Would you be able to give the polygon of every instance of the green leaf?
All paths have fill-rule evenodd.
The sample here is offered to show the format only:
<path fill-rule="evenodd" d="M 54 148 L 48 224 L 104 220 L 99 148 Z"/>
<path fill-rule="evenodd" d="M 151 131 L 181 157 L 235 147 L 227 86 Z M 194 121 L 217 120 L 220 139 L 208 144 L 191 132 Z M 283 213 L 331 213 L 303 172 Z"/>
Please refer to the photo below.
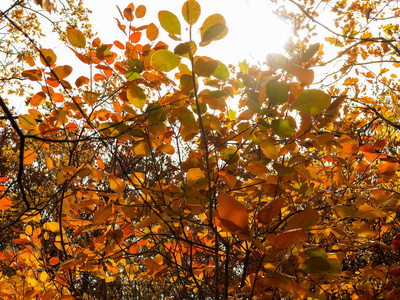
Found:
<path fill-rule="evenodd" d="M 167 50 L 163 49 L 155 52 L 151 57 L 150 62 L 152 66 L 156 69 L 166 72 L 168 72 L 172 70 L 177 67 L 180 63 L 181 58 L 177 55 Z"/>
<path fill-rule="evenodd" d="M 325 258 L 316 256 L 310 258 L 305 261 L 300 265 L 300 269 L 301 269 L 308 274 L 336 274 L 341 273 L 342 269 L 342 268 L 339 261 L 335 258 Z"/>
<path fill-rule="evenodd" d="M 181 43 L 176 46 L 174 50 L 174 53 L 180 56 L 184 57 L 189 58 L 194 55 L 197 50 L 197 47 L 195 42 L 191 41 L 189 42 Z"/>
<path fill-rule="evenodd" d="M 135 58 L 136 59 L 129 59 L 128 64 L 128 65 L 130 69 L 131 70 L 138 73 L 142 73 L 144 71 L 145 67 L 143 63 L 139 59 Z"/>
<path fill-rule="evenodd" d="M 166 113 L 163 107 L 158 103 L 150 103 L 146 109 L 146 111 L 147 119 L 150 124 L 160 124 L 165 122 L 166 120 Z"/>
<path fill-rule="evenodd" d="M 221 39 L 226 36 L 228 32 L 228 28 L 226 26 L 226 22 L 223 16 L 219 14 L 214 14 L 210 16 L 209 16 L 204 22 L 201 28 L 201 41 L 203 45 L 208 44 L 209 42 Z"/>
<path fill-rule="evenodd" d="M 327 253 L 323 250 L 319 248 L 310 248 L 303 252 L 310 257 L 319 257 L 326 258 L 328 257 Z"/>
<path fill-rule="evenodd" d="M 294 134 L 296 126 L 295 120 L 291 117 L 286 118 L 288 119 L 276 119 L 271 122 L 271 127 L 274 133 L 283 138 L 291 137 Z"/>
<path fill-rule="evenodd" d="M 329 107 L 331 102 L 331 97 L 327 94 L 322 91 L 315 89 L 311 89 L 303 92 L 293 103 L 292 108 L 304 113 L 317 114 L 323 111 Z"/>
<path fill-rule="evenodd" d="M 194 0 L 190 0 L 185 2 L 182 8 L 182 14 L 186 22 L 190 25 L 192 25 L 196 23 L 201 13 L 201 8 L 199 4 L 199 3 Z"/>
<path fill-rule="evenodd" d="M 142 88 L 135 84 L 130 84 L 127 91 L 127 97 L 130 102 L 136 107 L 140 109 L 142 109 L 144 105 L 146 102 L 146 96 Z"/>
<path fill-rule="evenodd" d="M 132 70 L 128 70 L 125 74 L 125 78 L 129 81 L 135 81 L 140 79 L 141 77 L 141 75 L 139 73 L 135 72 Z"/>
<path fill-rule="evenodd" d="M 289 90 L 287 86 L 284 83 L 278 82 L 274 80 L 270 80 L 266 85 L 266 93 L 269 100 L 272 105 L 284 104 L 288 99 L 289 95 Z"/>
<path fill-rule="evenodd" d="M 84 35 L 80 30 L 76 29 L 68 29 L 67 32 L 67 38 L 69 43 L 73 46 L 79 48 L 85 48 L 86 42 L 85 36 Z"/>
<path fill-rule="evenodd" d="M 319 43 L 315 43 L 315 44 L 310 45 L 308 49 L 302 54 L 301 58 L 302 62 L 306 62 L 308 61 L 318 52 L 320 45 Z"/>
<path fill-rule="evenodd" d="M 181 33 L 181 25 L 179 19 L 172 13 L 168 11 L 159 11 L 158 16 L 160 23 L 164 30 L 165 30 L 169 33 L 175 35 L 175 34 L 180 35 Z"/>
<path fill-rule="evenodd" d="M 229 72 L 228 68 L 222 62 L 218 61 L 218 65 L 217 67 L 211 75 L 220 80 L 224 81 L 228 79 L 230 75 Z"/>

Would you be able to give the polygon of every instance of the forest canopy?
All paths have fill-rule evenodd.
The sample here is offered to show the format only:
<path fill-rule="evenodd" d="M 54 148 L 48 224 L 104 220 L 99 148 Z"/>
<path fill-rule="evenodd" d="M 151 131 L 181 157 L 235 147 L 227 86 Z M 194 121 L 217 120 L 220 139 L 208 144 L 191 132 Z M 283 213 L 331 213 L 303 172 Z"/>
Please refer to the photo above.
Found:
<path fill-rule="evenodd" d="M 202 6 L 211 5 L 204 1 L 187 0 L 178 11 L 158 10 L 155 5 L 136 2 L 119 8 L 113 25 L 124 37 L 113 41 L 102 40 L 102 32 L 94 33 L 84 0 L 14 0 L 8 8 L 0 12 L 0 271 L 0 299 L 17 299 L 149 299 L 400 299 L 399 170 L 399 81 L 397 73 L 400 62 L 399 24 L 400 4 L 396 1 L 271 0 L 275 13 L 292 25 L 293 34 L 282 53 L 272 53 L 258 65 L 247 64 L 246 57 L 237 65 L 226 65 L 217 58 L 201 55 L 201 49 L 228 37 L 229 25 L 222 14 L 202 15 Z M 49 33 L 55 34 L 68 51 L 59 53 L 59 47 L 42 47 L 41 40 Z M 157 18 L 145 24 L 140 20 L 151 10 L 157 11 Z M 18 113 L 13 107 L 18 99 L 23 99 L 24 113 Z M 60 63 L 66 54 L 74 64 Z"/>

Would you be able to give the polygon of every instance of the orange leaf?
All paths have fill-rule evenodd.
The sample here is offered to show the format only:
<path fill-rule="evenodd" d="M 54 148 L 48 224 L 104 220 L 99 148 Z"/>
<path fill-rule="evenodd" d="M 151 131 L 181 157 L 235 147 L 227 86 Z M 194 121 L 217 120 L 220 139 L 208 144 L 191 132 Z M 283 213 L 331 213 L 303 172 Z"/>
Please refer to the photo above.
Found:
<path fill-rule="evenodd" d="M 245 205 L 237 200 L 233 197 L 225 193 L 220 193 L 217 197 L 219 218 L 216 218 L 218 225 L 229 232 L 234 233 L 248 234 L 248 216 L 247 211 Z"/>
<path fill-rule="evenodd" d="M 109 175 L 108 178 L 110 185 L 111 189 L 117 193 L 122 193 L 124 190 L 125 185 L 123 181 L 119 178 L 118 177 L 113 175 Z"/>
<path fill-rule="evenodd" d="M 138 43 L 140 40 L 142 33 L 140 32 L 135 32 L 131 34 L 130 37 L 130 42 L 133 43 Z"/>
<path fill-rule="evenodd" d="M 273 273 L 271 277 L 269 279 L 269 283 L 272 287 L 277 288 L 284 290 L 288 292 L 298 299 L 306 299 L 310 293 L 310 291 L 302 287 L 298 284 L 297 284 L 295 280 L 290 277 L 289 276 L 278 273 Z"/>
<path fill-rule="evenodd" d="M 289 247 L 302 240 L 306 240 L 307 236 L 303 229 L 294 229 L 296 230 L 292 230 L 286 231 L 280 234 L 276 239 L 273 246 L 274 251 L 278 251 Z"/>
<path fill-rule="evenodd" d="M 257 218 L 259 222 L 263 224 L 268 225 L 274 217 L 278 214 L 285 203 L 285 199 L 283 198 L 279 198 L 273 200 L 264 206 L 259 212 Z"/>
<path fill-rule="evenodd" d="M 60 261 L 58 257 L 52 257 L 49 261 L 50 264 L 54 266 L 55 265 L 59 263 Z"/>
<path fill-rule="evenodd" d="M 96 212 L 93 218 L 93 224 L 95 225 L 99 225 L 109 218 L 112 213 L 112 203 L 110 202 L 102 208 Z"/>
<path fill-rule="evenodd" d="M 306 229 L 317 224 L 320 218 L 318 211 L 312 208 L 307 208 L 307 209 L 289 218 L 287 225 L 287 229 L 291 229 L 300 228 Z"/>
<path fill-rule="evenodd" d="M 17 244 L 26 244 L 30 242 L 28 239 L 27 239 L 15 238 L 17 239 L 13 239 L 13 242 Z"/>
<path fill-rule="evenodd" d="M 63 79 L 67 77 L 71 74 L 73 69 L 72 67 L 68 65 L 63 65 L 65 66 L 58 66 L 53 69 L 53 72 L 58 79 Z"/>
<path fill-rule="evenodd" d="M 187 175 L 187 183 L 191 186 L 193 185 L 204 178 L 206 178 L 206 177 L 203 171 L 199 168 L 192 168 L 188 170 Z"/>
<path fill-rule="evenodd" d="M 84 76 L 80 76 L 80 77 L 76 79 L 75 84 L 78 88 L 84 85 L 89 83 L 89 78 L 88 78 Z"/>
<path fill-rule="evenodd" d="M 23 164 L 26 165 L 31 164 L 36 158 L 36 152 L 32 150 L 26 150 L 25 152 L 24 150 Z"/>
<path fill-rule="evenodd" d="M 105 166 L 100 156 L 98 156 L 97 161 L 98 167 L 102 170 L 104 170 Z"/>
<path fill-rule="evenodd" d="M 387 176 L 393 176 L 397 170 L 399 165 L 399 163 L 398 162 L 394 160 L 390 160 L 384 161 L 381 160 L 381 161 L 378 166 L 378 173 Z"/>
<path fill-rule="evenodd" d="M 129 21 L 133 21 L 134 17 L 133 15 L 134 7 L 132 3 L 128 5 L 128 7 L 124 9 L 123 14 L 125 18 Z"/>
<path fill-rule="evenodd" d="M 8 209 L 11 205 L 11 199 L 8 197 L 3 197 L 1 198 L 0 199 L 0 210 L 4 210 L 3 211 Z"/>
<path fill-rule="evenodd" d="M 34 130 L 36 129 L 37 123 L 35 119 L 31 116 L 29 114 L 19 115 L 18 119 L 22 128 L 27 131 Z"/>
<path fill-rule="evenodd" d="M 51 97 L 52 101 L 56 102 L 57 103 L 63 102 L 64 100 L 64 96 L 60 93 L 54 93 Z"/>
<path fill-rule="evenodd" d="M 47 157 L 46 160 L 46 165 L 48 169 L 52 169 L 53 167 L 53 163 L 51 159 L 52 158 Z"/>
<path fill-rule="evenodd" d="M 135 15 L 137 18 L 141 18 L 145 16 L 146 12 L 146 7 L 144 5 L 140 5 L 136 8 Z"/>
<path fill-rule="evenodd" d="M 44 103 L 46 99 L 46 94 L 43 92 L 38 92 L 32 97 L 30 102 L 32 106 L 38 106 Z"/>
<path fill-rule="evenodd" d="M 225 171 L 219 171 L 218 175 L 230 188 L 234 188 L 236 186 L 237 182 L 238 181 L 236 177 L 232 175 Z"/>
<path fill-rule="evenodd" d="M 57 59 L 57 57 L 53 50 L 49 49 L 41 49 L 41 53 L 40 60 L 43 65 L 48 66 L 46 65 L 52 66 L 54 65 Z"/>
<path fill-rule="evenodd" d="M 114 41 L 114 45 L 118 48 L 122 50 L 126 50 L 125 49 L 124 43 L 123 45 L 122 43 L 118 41 Z"/>
<path fill-rule="evenodd" d="M 30 70 L 26 70 L 21 73 L 22 76 L 28 78 L 30 80 L 34 81 L 38 81 L 42 79 L 42 71 L 37 69 L 32 69 Z"/>

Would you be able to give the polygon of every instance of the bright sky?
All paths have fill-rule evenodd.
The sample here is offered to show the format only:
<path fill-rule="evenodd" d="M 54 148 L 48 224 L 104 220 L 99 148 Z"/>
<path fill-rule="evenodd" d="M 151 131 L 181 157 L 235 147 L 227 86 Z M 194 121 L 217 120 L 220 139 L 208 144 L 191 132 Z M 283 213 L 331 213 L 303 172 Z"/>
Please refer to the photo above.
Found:
<path fill-rule="evenodd" d="M 290 26 L 273 14 L 272 9 L 267 0 L 197 0 L 201 6 L 201 15 L 194 28 L 194 34 L 200 28 L 204 20 L 212 14 L 219 13 L 225 17 L 229 32 L 223 40 L 215 41 L 205 47 L 198 47 L 197 55 L 204 55 L 221 61 L 226 64 L 237 64 L 245 59 L 250 63 L 255 64 L 264 62 L 268 53 L 277 53 L 282 52 L 283 46 L 290 35 Z M 94 12 L 90 17 L 94 32 L 97 32 L 103 43 L 113 43 L 116 39 L 125 42 L 126 38 L 117 26 L 115 18 L 122 19 L 116 6 L 117 4 L 122 11 L 132 2 L 136 7 L 141 4 L 146 6 L 147 10 L 146 16 L 141 19 L 136 19 L 132 22 L 132 26 L 138 27 L 152 22 L 159 26 L 157 14 L 161 10 L 167 10 L 173 13 L 180 19 L 182 26 L 182 42 L 187 41 L 189 36 L 184 34 L 187 27 L 181 13 L 183 4 L 187 0 L 117 0 L 113 1 L 99 0 L 83 0 L 84 5 Z M 57 53 L 57 65 L 70 64 L 75 68 L 75 61 L 83 67 L 70 50 L 65 47 L 55 34 L 51 34 L 51 27 L 44 31 L 47 35 L 40 44 L 45 48 L 51 48 Z M 161 33 L 159 38 L 174 48 L 176 43 L 168 37 L 163 29 L 159 28 Z M 5 10 L 16 0 L 0 0 L 0 10 Z M 26 109 L 22 102 L 17 106 L 17 111 L 22 111 Z M 42 11 L 43 14 L 50 17 L 47 12 Z M 199 40 L 199 33 L 196 39 Z"/>
<path fill-rule="evenodd" d="M 253 63 L 265 61 L 266 55 L 272 52 L 281 52 L 284 44 L 290 35 L 290 27 L 284 20 L 280 19 L 272 13 L 272 9 L 267 0 L 216 0 L 212 1 L 198 0 L 202 10 L 200 18 L 196 24 L 196 30 L 200 27 L 206 17 L 212 14 L 219 13 L 225 17 L 229 31 L 228 35 L 222 40 L 216 41 L 198 51 L 198 55 L 206 55 L 224 62 L 236 64 L 245 59 Z M 158 25 L 157 13 L 161 10 L 167 10 L 177 15 L 181 22 L 183 31 L 186 24 L 181 14 L 182 5 L 187 0 L 145 0 L 139 1 L 125 0 L 111 1 L 85 0 L 84 4 L 93 11 L 92 17 L 94 30 L 98 32 L 103 42 L 112 42 L 118 38 L 122 39 L 123 35 L 116 26 L 115 17 L 120 18 L 116 5 L 122 10 L 131 2 L 137 7 L 141 4 L 146 6 L 147 10 L 146 16 L 141 19 L 135 19 L 132 25 L 136 27 L 153 22 Z M 166 36 L 162 39 L 167 43 L 174 42 Z M 160 27 L 160 33 L 165 31 Z M 188 38 L 183 34 L 182 39 Z"/>

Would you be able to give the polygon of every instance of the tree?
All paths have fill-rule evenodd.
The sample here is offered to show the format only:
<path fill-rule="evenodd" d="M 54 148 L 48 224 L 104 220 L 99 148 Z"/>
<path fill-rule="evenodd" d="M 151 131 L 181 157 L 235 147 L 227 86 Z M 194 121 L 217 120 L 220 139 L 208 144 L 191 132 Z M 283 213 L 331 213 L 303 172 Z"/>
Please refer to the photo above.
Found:
<path fill-rule="evenodd" d="M 2 94 L 0 104 L 3 113 L 1 122 L 0 201 L 1 216 L 0 239 L 0 295 L 3 299 L 393 299 L 399 294 L 399 277 L 398 162 L 397 84 L 395 72 L 398 50 L 395 25 L 386 23 L 398 14 L 398 7 L 367 1 L 348 2 L 280 1 L 276 12 L 292 20 L 297 34 L 288 45 L 286 55 L 271 54 L 263 66 L 251 66 L 244 61 L 235 67 L 196 53 L 198 49 L 225 37 L 228 31 L 224 17 L 218 13 L 210 16 L 199 26 L 200 4 L 194 0 L 184 2 L 181 14 L 160 10 L 157 22 L 141 26 L 139 21 L 146 13 L 146 6 L 131 4 L 122 10 L 117 25 L 127 39 L 108 44 L 92 34 L 82 3 L 66 2 L 61 10 L 48 1 L 14 1 L 10 9 L 1 13 L 2 21 L 9 27 L 2 50 L 5 54 L 2 89 L 26 98 L 27 113 L 16 116 Z M 58 64 L 55 50 L 40 47 L 34 35 L 42 25 L 37 14 L 69 16 L 67 24 L 52 23 L 73 55 L 90 68 L 90 77 L 74 66 Z M 313 43 L 319 25 L 331 32 L 326 41 L 336 47 Z M 333 24 L 319 22 L 318 12 L 328 13 L 326 7 L 331 9 Z M 165 30 L 173 41 L 167 43 L 158 40 L 159 30 Z M 239 102 L 237 112 L 226 105 L 233 99 Z M 373 54 L 379 62 L 379 68 L 366 69 L 377 62 L 368 60 Z M 330 73 L 325 78 L 313 72 L 319 69 Z M 323 58 L 336 52 L 334 59 Z"/>

